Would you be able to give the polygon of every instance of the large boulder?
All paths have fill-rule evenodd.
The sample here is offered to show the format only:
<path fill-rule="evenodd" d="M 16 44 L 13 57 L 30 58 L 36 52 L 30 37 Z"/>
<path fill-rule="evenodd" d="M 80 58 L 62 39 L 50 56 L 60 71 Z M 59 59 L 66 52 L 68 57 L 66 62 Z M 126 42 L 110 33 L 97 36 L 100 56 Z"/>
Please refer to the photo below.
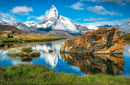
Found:
<path fill-rule="evenodd" d="M 60 52 L 69 53 L 80 53 L 93 54 L 97 53 L 100 54 L 101 52 L 101 54 L 105 53 L 103 54 L 107 54 L 111 53 L 109 54 L 118 53 L 123 53 L 124 47 L 124 35 L 122 31 L 116 30 L 116 28 L 106 27 L 105 28 L 101 28 L 97 30 L 86 31 L 86 32 L 81 35 L 81 37 L 67 40 L 67 42 L 63 42 L 63 44 L 61 46 Z"/>
<path fill-rule="evenodd" d="M 37 50 L 30 48 L 32 47 L 20 47 L 16 48 L 13 48 L 9 49 L 7 54 L 10 55 L 14 55 L 23 56 L 27 56 L 34 57 L 32 56 L 36 57 L 34 56 L 40 56 L 39 50 L 38 52 Z"/>
<path fill-rule="evenodd" d="M 3 33 L 2 36 L 4 38 L 9 38 L 10 36 L 11 35 L 7 33 Z"/>
<path fill-rule="evenodd" d="M 13 38 L 16 39 L 21 39 L 21 37 L 16 35 L 14 35 Z"/>

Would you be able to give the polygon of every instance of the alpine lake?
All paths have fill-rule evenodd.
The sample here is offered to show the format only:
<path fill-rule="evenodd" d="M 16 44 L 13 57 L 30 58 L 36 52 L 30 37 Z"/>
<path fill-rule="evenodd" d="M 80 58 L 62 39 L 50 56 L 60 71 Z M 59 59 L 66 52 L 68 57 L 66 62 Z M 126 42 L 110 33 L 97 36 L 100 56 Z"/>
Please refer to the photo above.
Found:
<path fill-rule="evenodd" d="M 42 64 L 55 71 L 69 73 L 73 73 L 80 76 L 85 75 L 102 73 L 108 75 L 108 74 L 116 76 L 120 75 L 125 77 L 129 77 L 130 78 L 130 41 L 125 41 L 125 48 L 123 54 L 124 55 L 96 55 L 90 56 L 83 54 L 68 54 L 60 53 L 60 47 L 63 42 L 66 42 L 66 39 L 62 40 L 46 42 L 40 42 L 22 43 L 4 43 L 4 45 L 1 45 L 0 48 L 0 66 L 4 66 L 7 67 L 12 65 L 25 64 Z M 31 58 L 24 56 L 25 57 L 15 56 L 10 56 L 6 53 L 8 53 L 8 49 L 14 47 L 12 48 L 19 47 L 32 47 L 32 49 L 35 49 L 39 51 L 40 52 L 40 56 Z M 49 54 L 48 49 L 52 49 L 53 51 L 51 54 L 50 52 Z"/>

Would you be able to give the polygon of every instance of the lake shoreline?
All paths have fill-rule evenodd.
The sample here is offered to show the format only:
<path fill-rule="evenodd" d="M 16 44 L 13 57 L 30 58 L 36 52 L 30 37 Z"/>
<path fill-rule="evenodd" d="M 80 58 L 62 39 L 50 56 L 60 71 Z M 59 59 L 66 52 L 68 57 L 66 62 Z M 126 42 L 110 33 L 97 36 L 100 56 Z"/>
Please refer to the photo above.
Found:
<path fill-rule="evenodd" d="M 0 42 L 5 42 L 3 43 L 12 42 L 41 42 L 52 41 L 64 39 L 66 38 L 50 38 L 48 39 L 2 39 Z"/>
<path fill-rule="evenodd" d="M 39 65 L 33 64 L 35 65 L 29 64 L 18 64 L 20 65 L 5 67 L 0 67 L 0 73 L 1 71 L 0 79 L 0 83 L 3 84 L 84 84 L 82 85 L 87 84 L 95 84 L 93 85 L 97 84 L 104 85 L 112 84 L 119 85 L 121 84 L 126 85 L 130 84 L 130 78 L 128 78 L 120 76 L 116 76 L 100 74 L 96 75 L 89 75 L 81 76 L 81 77 L 74 74 L 70 74 L 62 72 L 62 73 L 57 72 L 53 73 L 55 72 L 53 71 L 47 67 L 43 65 Z"/>

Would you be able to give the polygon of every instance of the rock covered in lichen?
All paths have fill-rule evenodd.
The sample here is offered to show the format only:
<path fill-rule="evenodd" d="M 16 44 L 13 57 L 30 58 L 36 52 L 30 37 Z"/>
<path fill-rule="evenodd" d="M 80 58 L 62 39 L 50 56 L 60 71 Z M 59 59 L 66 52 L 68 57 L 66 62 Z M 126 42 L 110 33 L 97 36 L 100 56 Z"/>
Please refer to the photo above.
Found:
<path fill-rule="evenodd" d="M 99 53 L 103 54 L 101 53 L 123 53 L 124 47 L 124 35 L 122 31 L 116 30 L 116 28 L 106 27 L 105 28 L 101 28 L 97 30 L 86 31 L 86 32 L 81 35 L 81 37 L 67 40 L 67 42 L 64 42 L 61 46 L 60 52 L 79 53 L 86 53 L 88 54 Z"/>
<path fill-rule="evenodd" d="M 39 50 L 38 52 L 37 50 L 30 48 L 32 47 L 20 47 L 16 48 L 12 48 L 8 50 L 8 55 L 12 55 L 25 56 L 40 56 Z"/>

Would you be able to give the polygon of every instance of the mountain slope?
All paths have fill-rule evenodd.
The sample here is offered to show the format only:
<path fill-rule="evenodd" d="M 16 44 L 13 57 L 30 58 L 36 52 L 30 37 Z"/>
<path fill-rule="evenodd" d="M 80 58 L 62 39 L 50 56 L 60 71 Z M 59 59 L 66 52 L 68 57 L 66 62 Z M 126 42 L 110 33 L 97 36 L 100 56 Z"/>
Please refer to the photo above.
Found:
<path fill-rule="evenodd" d="M 53 30 L 48 33 L 47 34 L 48 36 L 52 36 L 65 38 L 72 38 L 76 37 L 72 35 L 67 32 L 60 30 Z"/>
<path fill-rule="evenodd" d="M 25 32 L 13 26 L 7 25 L 0 25 L 0 31 L 15 31 L 19 33 L 25 33 Z"/>
<path fill-rule="evenodd" d="M 121 30 L 125 33 L 130 33 L 130 22 L 126 23 L 122 23 L 121 25 L 116 26 L 118 30 Z"/>

